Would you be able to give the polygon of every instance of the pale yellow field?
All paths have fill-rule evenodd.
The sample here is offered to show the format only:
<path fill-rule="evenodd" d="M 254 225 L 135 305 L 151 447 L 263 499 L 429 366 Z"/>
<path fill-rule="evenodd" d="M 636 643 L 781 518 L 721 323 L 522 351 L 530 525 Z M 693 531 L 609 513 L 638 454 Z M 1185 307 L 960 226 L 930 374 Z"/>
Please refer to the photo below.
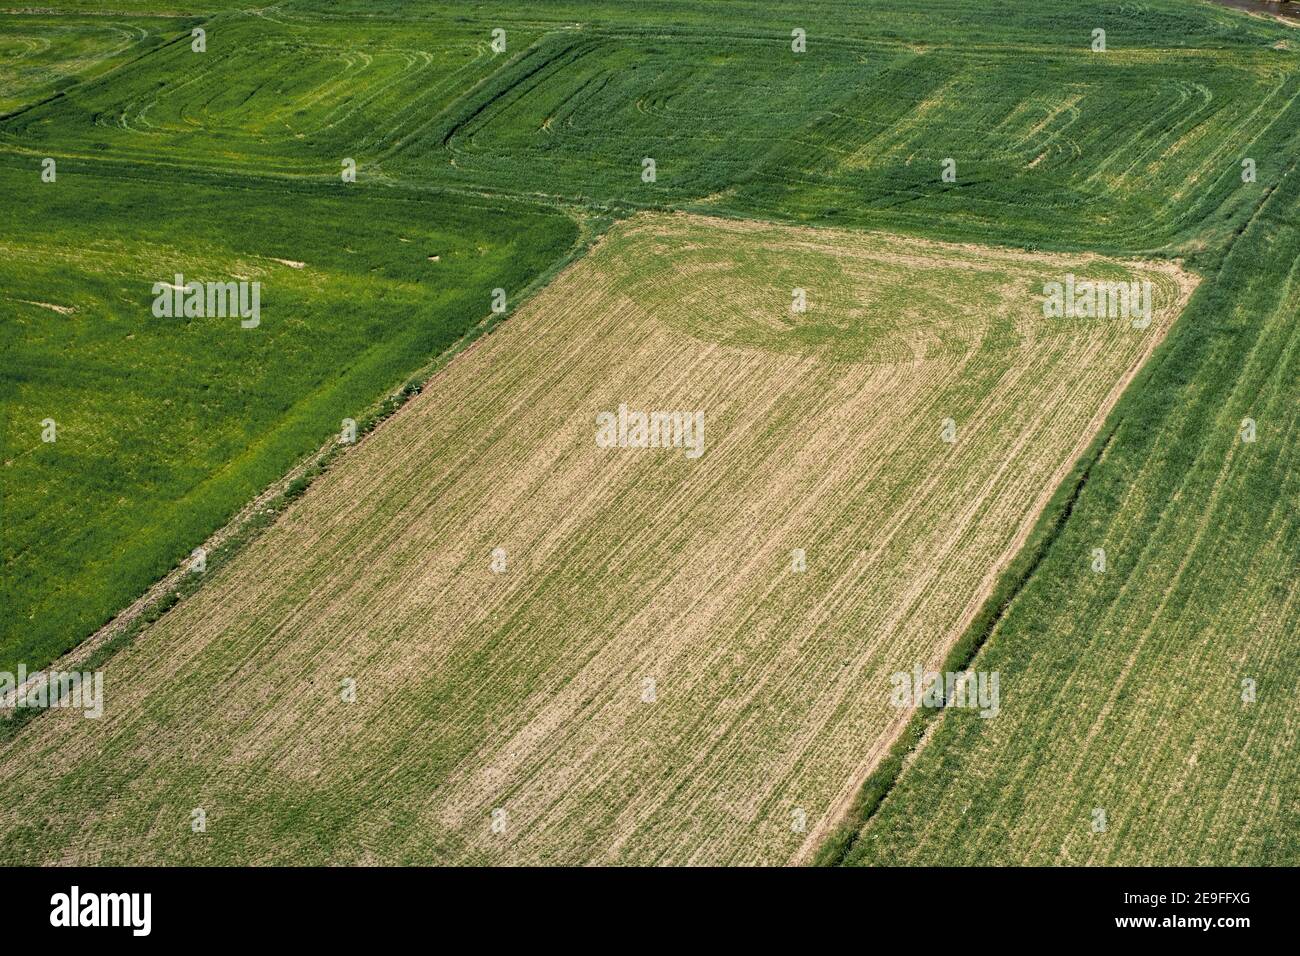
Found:
<path fill-rule="evenodd" d="M 103 720 L 52 712 L 0 748 L 0 861 L 15 862 L 785 863 L 805 858 L 908 714 L 889 705 L 890 673 L 938 663 L 1122 389 L 1185 303 L 1195 281 L 1168 264 L 1134 266 L 1155 285 L 1156 318 L 1142 331 L 1119 319 L 1044 319 L 1041 284 L 1069 273 L 1115 279 L 1131 269 L 1097 257 L 1042 256 L 884 236 L 646 215 L 623 224 L 493 334 L 450 365 L 411 404 L 349 454 L 240 557 L 108 663 Z M 597 447 L 596 415 L 629 409 L 703 412 L 704 450 Z M 808 313 L 791 314 L 792 288 L 806 289 Z M 207 832 L 191 832 L 192 810 L 206 810 Z M 806 551 L 806 572 L 792 571 L 792 548 Z M 356 680 L 356 702 L 339 699 L 344 680 Z M 946 418 L 956 424 L 955 444 L 939 439 Z"/>

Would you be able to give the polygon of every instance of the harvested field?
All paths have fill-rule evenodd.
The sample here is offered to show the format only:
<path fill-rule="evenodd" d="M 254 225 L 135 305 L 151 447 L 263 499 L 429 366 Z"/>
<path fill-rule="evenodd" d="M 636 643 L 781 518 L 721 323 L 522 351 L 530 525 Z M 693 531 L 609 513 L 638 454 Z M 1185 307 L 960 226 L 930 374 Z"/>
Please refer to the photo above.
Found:
<path fill-rule="evenodd" d="M 103 720 L 52 710 L 0 747 L 0 861 L 15 863 L 490 862 L 780 863 L 804 858 L 906 713 L 889 705 L 889 674 L 936 662 L 973 613 L 1044 502 L 1189 296 L 1195 281 L 1173 266 L 952 246 L 914 239 L 658 215 L 624 222 L 498 331 L 453 363 L 415 400 L 332 470 L 241 556 L 108 663 Z M 1146 329 L 1118 319 L 1044 319 L 1042 285 L 1065 275 L 1149 278 L 1156 310 Z M 597 414 L 629 410 L 703 412 L 703 443 L 697 448 L 597 447 Z M 190 832 L 193 808 L 206 809 L 207 833 Z M 806 290 L 807 313 L 791 312 L 792 288 Z M 955 443 L 940 440 L 943 420 L 954 420 Z M 793 570 L 792 549 L 806 552 L 806 571 Z"/>

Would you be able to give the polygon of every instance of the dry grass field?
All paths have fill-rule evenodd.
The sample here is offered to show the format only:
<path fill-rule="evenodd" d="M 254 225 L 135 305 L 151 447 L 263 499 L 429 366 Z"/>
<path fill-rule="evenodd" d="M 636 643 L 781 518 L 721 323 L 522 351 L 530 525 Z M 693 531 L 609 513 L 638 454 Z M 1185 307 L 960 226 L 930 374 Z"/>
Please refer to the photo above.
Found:
<path fill-rule="evenodd" d="M 0 747 L 0 862 L 782 863 L 806 859 L 909 714 L 889 704 L 890 673 L 935 664 L 976 611 L 1046 501 L 1191 294 L 1196 279 L 1172 265 L 950 245 L 912 238 L 645 214 L 622 223 L 506 323 L 451 364 L 415 400 L 327 472 L 274 526 L 108 664 L 102 720 L 52 710 Z M 1042 285 L 1070 273 L 1111 281 L 1136 275 L 1153 283 L 1156 314 L 1145 329 L 1120 319 L 1044 319 Z M 703 443 L 693 448 L 598 447 L 597 416 L 635 410 L 703 413 Z M 792 312 L 792 289 L 806 290 L 807 312 Z M 206 832 L 191 831 L 194 809 L 205 810 Z"/>

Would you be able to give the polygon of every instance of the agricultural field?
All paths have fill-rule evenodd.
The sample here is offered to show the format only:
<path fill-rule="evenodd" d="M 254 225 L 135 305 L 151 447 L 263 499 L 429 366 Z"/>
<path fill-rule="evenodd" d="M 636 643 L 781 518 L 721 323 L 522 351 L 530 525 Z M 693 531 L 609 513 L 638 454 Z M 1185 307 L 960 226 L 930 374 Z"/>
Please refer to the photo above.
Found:
<path fill-rule="evenodd" d="M 776 2 L 291 0 L 255 8 L 225 0 L 54 2 L 0 16 L 0 863 L 777 864 L 1299 864 L 1300 529 L 1297 522 L 1300 31 L 1205 0 L 905 0 Z M 32 707 L 8 719 L 4 675 L 56 664 L 103 671 L 103 718 Z M 898 674 L 966 669 L 1001 679 L 996 715 L 891 700 Z M 1148 318 L 1048 315 L 1048 287 L 1066 282 L 1151 283 Z M 260 315 L 159 315 L 157 297 L 179 280 L 258 287 Z M 656 414 L 670 447 L 640 447 L 637 413 Z"/>
<path fill-rule="evenodd" d="M 390 149 L 405 132 L 422 126 L 455 96 L 474 86 L 493 67 L 488 32 L 463 24 L 442 24 L 423 36 L 399 25 L 325 21 L 293 22 L 264 11 L 258 15 L 234 13 L 203 20 L 204 52 L 193 51 L 190 19 L 175 21 L 170 38 L 101 82 L 84 84 L 66 95 L 26 111 L 5 124 L 0 138 L 28 150 L 55 150 L 80 156 L 104 155 L 118 161 L 187 164 L 267 172 L 338 174 L 344 158 L 353 158 L 362 169 Z M 515 42 L 528 43 L 528 32 L 515 30 Z"/>
<path fill-rule="evenodd" d="M 20 110 L 57 96 L 63 90 L 120 66 L 165 42 L 169 32 L 183 28 L 193 21 L 168 18 L 116 18 L 31 15 L 0 17 L 5 27 L 0 33 L 0 115 L 9 118 Z"/>
<path fill-rule="evenodd" d="M 510 6 L 475 6 L 472 17 L 430 7 L 367 5 L 367 16 L 318 15 L 306 3 L 253 12 L 217 11 L 202 19 L 207 49 L 196 54 L 188 37 L 194 18 L 175 18 L 162 41 L 100 81 L 87 81 L 0 124 L 0 143 L 27 152 L 53 151 L 104 161 L 218 167 L 288 175 L 336 176 L 343 159 L 353 159 L 369 180 L 512 195 L 622 212 L 676 205 L 702 212 L 833 225 L 857 225 L 1034 248 L 1195 254 L 1224 239 L 1249 216 L 1252 198 L 1238 189 L 1241 158 L 1254 157 L 1261 189 L 1282 176 L 1277 147 L 1289 130 L 1283 118 L 1300 93 L 1300 50 L 1278 44 L 1276 29 L 1204 5 L 1191 24 L 1103 6 L 1044 17 L 1034 43 L 991 35 L 979 43 L 950 24 L 923 32 L 901 6 L 889 5 L 856 36 L 835 25 L 843 7 L 812 7 L 806 26 L 812 47 L 795 54 L 787 22 L 757 13 L 725 32 L 689 24 L 688 5 L 663 5 L 654 29 L 623 7 L 554 5 L 526 18 Z M 1090 16 L 1108 28 L 1106 53 L 1090 49 Z M 1177 44 L 1158 42 L 1162 28 L 1183 31 Z M 655 161 L 654 182 L 643 181 L 645 159 Z M 490 47 L 495 29 L 503 31 L 503 50 Z M 954 181 L 940 178 L 946 161 L 953 162 Z M 955 3 L 957 21 L 972 8 Z M 30 18 L 10 18 L 24 31 Z"/>
<path fill-rule="evenodd" d="M 1207 219 L 1223 230 L 1239 223 L 1250 203 L 1239 188 L 1242 156 L 1258 155 L 1262 180 L 1273 183 L 1281 173 L 1274 147 L 1300 91 L 1300 58 L 1266 46 L 1225 56 L 1216 50 L 1118 50 L 1103 57 L 1082 44 L 1076 50 L 823 40 L 816 55 L 791 53 L 787 37 L 735 37 L 722 44 L 710 34 L 639 38 L 581 30 L 552 34 L 521 55 L 382 165 L 395 177 L 504 184 L 529 192 L 554 194 L 557 182 L 571 189 L 562 198 L 646 206 L 683 202 L 696 209 L 827 224 L 874 224 L 912 231 L 941 223 L 944 234 L 1030 246 L 1142 250 L 1201 240 Z M 655 182 L 642 181 L 643 159 L 655 160 Z M 954 182 L 941 179 L 947 160 L 953 162 Z"/>
<path fill-rule="evenodd" d="M 81 862 L 788 862 L 810 851 L 878 740 L 909 713 L 889 706 L 888 674 L 934 660 L 970 616 L 1052 489 L 1193 291 L 1195 279 L 1173 266 L 947 246 L 920 240 L 657 215 L 630 219 L 498 330 L 436 377 L 410 407 L 334 468 L 262 538 L 113 661 L 112 710 L 100 721 L 38 721 L 13 740 L 0 795 L 0 857 L 45 862 L 50 846 Z M 1146 329 L 1115 319 L 1045 319 L 1041 285 L 1066 272 L 1151 281 L 1155 311 Z M 597 416 L 626 409 L 684 410 L 700 417 L 679 448 L 600 447 Z M 185 838 L 194 800 L 209 812 L 206 839 Z M 793 284 L 805 289 L 807 312 L 791 312 Z M 57 771 L 38 757 L 58 738 Z M 355 680 L 355 703 L 339 700 L 345 680 Z M 509 817 L 504 835 L 491 829 L 496 810 Z"/>
<path fill-rule="evenodd" d="M 3 628 L 0 632 L 0 671 L 43 667 L 100 625 L 185 556 L 242 505 L 388 390 L 463 336 L 489 315 L 493 288 L 522 292 L 534 276 L 566 253 L 577 230 L 562 213 L 328 186 L 213 178 L 185 180 L 65 159 L 53 184 L 40 182 L 39 167 L 23 159 L 1 157 L 0 191 L 25 197 L 23 217 L 0 219 L 0 305 L 5 312 L 3 467 Z M 178 272 L 188 281 L 260 282 L 260 324 L 244 329 L 241 317 L 159 318 L 153 312 L 155 282 L 174 284 Z M 54 441 L 45 441 L 47 420 L 55 422 Z"/>

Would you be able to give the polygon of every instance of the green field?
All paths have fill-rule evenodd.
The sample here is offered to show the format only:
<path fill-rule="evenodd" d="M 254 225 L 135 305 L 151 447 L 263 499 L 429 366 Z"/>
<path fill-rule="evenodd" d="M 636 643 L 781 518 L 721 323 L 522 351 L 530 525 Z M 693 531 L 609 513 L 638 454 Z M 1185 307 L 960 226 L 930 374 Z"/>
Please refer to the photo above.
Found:
<path fill-rule="evenodd" d="M 559 213 L 424 194 L 241 178 L 185 177 L 70 160 L 60 163 L 56 183 L 41 183 L 37 165 L 5 156 L 0 159 L 0 187 L 8 197 L 24 196 L 24 216 L 0 221 L 0 268 L 7 362 L 0 378 L 5 408 L 3 439 L 3 630 L 0 634 L 0 670 L 41 667 L 71 647 L 183 558 L 245 502 L 373 402 L 488 316 L 494 287 L 522 293 L 532 278 L 564 255 L 576 236 L 573 222 Z M 261 325 L 246 330 L 237 318 L 154 318 L 152 285 L 178 274 L 198 281 L 260 281 Z M 56 442 L 41 440 L 44 420 L 56 421 Z"/>
<path fill-rule="evenodd" d="M 169 18 L 140 19 L 129 17 L 107 19 L 100 17 L 50 16 L 34 14 L 20 17 L 5 17 L 5 30 L 0 36 L 0 115 L 8 116 L 57 96 L 63 91 L 123 65 L 159 47 L 192 21 Z"/>
<path fill-rule="evenodd" d="M 634 10 L 607 6 L 546 5 L 526 17 L 508 7 L 476 6 L 460 15 L 441 7 L 367 5 L 366 17 L 312 16 L 306 3 L 262 15 L 220 12 L 203 20 L 209 49 L 191 52 L 186 21 L 175 20 L 172 38 L 106 78 L 24 111 L 0 126 L 0 141 L 17 149 L 331 176 L 348 156 L 369 176 L 393 183 L 449 186 L 623 209 L 683 204 L 702 211 L 836 225 L 861 225 L 1046 248 L 1093 248 L 1117 253 L 1172 248 L 1191 253 L 1218 244 L 1249 215 L 1251 197 L 1238 188 L 1241 159 L 1256 159 L 1259 190 L 1279 180 L 1286 113 L 1300 91 L 1297 51 L 1276 46 L 1279 30 L 1205 6 L 1169 3 L 1169 17 L 1107 4 L 1071 5 L 1070 12 L 1019 17 L 1006 30 L 965 2 L 930 27 L 899 3 L 844 28 L 834 6 L 813 7 L 799 22 L 810 34 L 808 53 L 791 52 L 789 22 L 741 4 L 726 31 L 681 24 L 699 16 L 689 3 Z M 1107 28 L 1107 53 L 1091 51 L 1091 23 Z M 489 49 L 492 28 L 507 33 L 504 53 Z M 640 179 L 645 157 L 656 160 L 656 182 Z M 946 159 L 956 162 L 956 182 L 940 180 Z"/>
<path fill-rule="evenodd" d="M 1200 1 L 817 0 L 794 9 L 761 0 L 501 3 L 295 0 L 251 11 L 226 0 L 121 0 L 0 13 L 0 671 L 48 666 L 132 604 L 252 501 L 332 439 L 345 416 L 370 421 L 489 327 L 493 289 L 507 289 L 510 311 L 542 295 L 522 332 L 436 374 L 442 405 L 393 423 L 388 458 L 359 446 L 285 514 L 265 512 L 264 559 L 331 544 L 300 567 L 271 571 L 239 553 L 181 606 L 144 627 L 105 673 L 130 676 L 120 716 L 84 727 L 55 715 L 0 730 L 0 862 L 61 859 L 231 861 L 254 835 L 270 861 L 787 861 L 882 863 L 1300 863 L 1296 714 L 1299 539 L 1296 516 L 1300 31 Z M 787 525 L 763 518 L 828 491 L 792 465 L 829 466 L 838 482 L 812 538 L 892 558 L 859 584 L 907 591 L 916 567 L 939 573 L 949 596 L 903 634 L 887 599 L 826 576 L 820 604 L 750 592 L 756 633 L 723 615 L 716 673 L 762 682 L 816 621 L 831 655 L 866 663 L 842 684 L 816 668 L 784 687 L 779 715 L 692 671 L 695 705 L 653 725 L 598 716 L 655 642 L 626 624 L 636 593 L 586 599 L 538 565 L 538 591 L 501 600 L 438 579 L 460 538 L 439 524 L 424 553 L 347 530 L 345 516 L 389 536 L 428 521 L 576 522 L 536 461 L 526 497 L 494 502 L 490 490 L 515 479 L 501 449 L 532 400 L 585 417 L 583 383 L 674 381 L 692 401 L 717 396 L 682 385 L 702 369 L 737 388 L 771 387 L 778 398 L 746 426 L 755 460 L 723 455 L 684 539 L 654 509 L 682 475 L 644 473 L 649 501 L 621 516 L 596 508 L 564 552 L 591 576 L 621 528 L 632 582 L 704 570 L 674 548 L 783 549 Z M 1066 331 L 1026 325 L 1046 278 L 1089 269 L 1118 280 L 1137 270 L 1196 293 L 1117 406 L 1110 392 L 1147 352 L 1114 351 L 1108 365 Z M 239 649 L 288 682 L 341 655 L 347 621 L 357 668 L 408 660 L 441 638 L 456 668 L 387 697 L 367 728 L 302 742 L 302 697 L 278 712 L 231 677 Z M 933 433 L 934 394 L 892 407 L 857 405 L 835 390 L 909 364 L 943 369 L 949 403 L 992 422 L 972 471 L 952 474 L 923 454 L 877 474 L 858 452 L 887 421 L 915 434 Z M 854 655 L 877 644 L 1003 675 L 1003 710 L 994 721 L 951 710 L 881 717 L 878 680 L 904 657 Z M 1017 461 L 1017 509 L 945 560 L 922 525 L 903 524 L 910 489 L 941 481 L 976 514 L 997 495 L 961 475 L 1004 474 Z M 553 735 L 552 759 L 589 773 L 571 797 L 520 811 L 556 829 L 502 846 L 472 828 L 482 808 L 453 801 L 550 786 L 537 742 Z M 152 287 L 179 274 L 196 281 L 262 283 L 261 320 L 154 317 Z M 362 797 L 362 770 L 314 777 L 306 768 L 330 747 L 371 746 L 359 765 L 443 734 L 388 787 Z M 160 845 L 157 830 L 206 785 L 238 823 L 207 846 Z M 1081 375 L 1069 443 L 1040 436 L 1031 469 L 1016 436 L 1056 408 L 1066 376 Z M 691 347 L 621 353 L 594 331 L 624 312 Z M 805 406 L 847 429 L 828 461 L 775 451 L 779 435 L 796 447 Z M 824 735 L 791 740 L 772 728 L 825 686 L 837 688 Z M 479 682 L 480 667 L 498 675 L 524 703 L 545 692 L 573 704 L 527 735 L 543 708 L 511 710 Z M 810 814 L 802 848 L 773 833 L 789 798 Z M 33 779 L 31 762 L 61 746 L 94 760 Z M 649 772 L 672 793 L 632 786 L 646 739 L 661 747 Z M 78 820 L 128 784 L 133 790 L 78 838 Z M 493 727 L 525 735 L 505 757 L 479 739 Z M 816 307 L 798 322 L 788 316 L 790 289 L 809 286 Z M 1031 399 L 1003 384 L 1030 368 L 1044 378 Z M 759 729 L 797 771 L 742 743 Z M 397 812 L 414 788 L 444 788 L 430 806 Z M 594 494 L 630 477 L 588 472 L 578 486 Z M 252 586 L 280 617 L 244 618 Z M 582 648 L 608 665 L 584 678 L 570 656 Z M 572 749 L 599 740 L 618 761 L 603 765 Z M 413 584 L 387 613 L 366 595 Z M 766 502 L 735 519 L 726 491 Z M 657 236 L 645 221 L 714 224 Z M 167 728 L 222 743 L 220 760 Z M 439 454 L 460 464 L 425 488 Z M 546 285 L 583 253 L 595 264 Z M 433 613 L 424 588 L 460 602 Z M 1096 547 L 1110 556 L 1105 574 L 1088 568 Z M 379 486 L 414 510 L 385 510 Z M 717 771 L 701 792 L 685 770 Z M 325 579 L 348 599 L 321 605 Z M 626 657 L 599 657 L 606 635 Z"/>
<path fill-rule="evenodd" d="M 1277 145 L 1285 114 L 1300 92 L 1296 57 L 1278 50 L 1115 50 L 1107 54 L 1046 48 L 828 40 L 816 54 L 795 55 L 781 37 L 650 36 L 582 30 L 548 36 L 383 164 L 396 177 L 495 185 L 578 200 L 646 206 L 683 202 L 715 212 L 933 232 L 1016 244 L 1134 250 L 1198 240 L 1240 222 L 1250 203 L 1239 188 L 1241 157 L 1257 153 L 1264 185 L 1281 176 Z M 657 161 L 655 184 L 640 181 L 643 157 Z M 942 163 L 955 161 L 956 182 L 941 181 Z"/>
<path fill-rule="evenodd" d="M 173 23 L 173 37 L 100 82 L 89 82 L 64 96 L 24 112 L 6 123 L 3 138 L 25 149 L 50 150 L 139 162 L 180 163 L 260 172 L 338 173 L 342 159 L 351 156 L 365 169 L 412 129 L 418 128 L 496 67 L 486 32 L 461 23 L 438 24 L 436 43 L 405 25 L 348 21 L 283 21 L 273 16 L 228 15 L 204 20 L 206 51 L 192 50 L 188 20 Z M 514 42 L 528 43 L 528 33 L 520 29 Z"/>

